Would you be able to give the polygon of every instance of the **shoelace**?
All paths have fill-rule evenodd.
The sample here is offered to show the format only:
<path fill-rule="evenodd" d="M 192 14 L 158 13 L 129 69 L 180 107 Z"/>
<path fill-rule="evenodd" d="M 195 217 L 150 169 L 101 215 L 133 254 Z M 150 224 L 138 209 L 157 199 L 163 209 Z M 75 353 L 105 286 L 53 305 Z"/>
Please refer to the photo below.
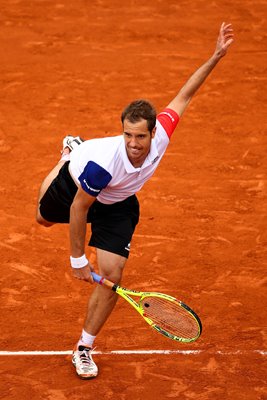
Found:
<path fill-rule="evenodd" d="M 91 360 L 90 355 L 90 350 L 84 349 L 81 351 L 79 351 L 80 360 L 82 363 L 83 364 L 90 364 Z"/>
<path fill-rule="evenodd" d="M 85 348 L 81 351 L 79 351 L 79 357 L 81 362 L 84 366 L 88 366 L 89 367 L 93 361 L 91 358 L 90 353 L 96 348 L 91 349 L 87 349 Z"/>

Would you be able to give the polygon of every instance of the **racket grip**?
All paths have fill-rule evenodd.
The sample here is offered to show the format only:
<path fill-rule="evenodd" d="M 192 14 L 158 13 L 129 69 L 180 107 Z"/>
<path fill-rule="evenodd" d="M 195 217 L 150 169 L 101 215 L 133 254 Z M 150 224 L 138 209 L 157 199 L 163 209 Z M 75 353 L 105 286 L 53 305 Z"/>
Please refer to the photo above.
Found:
<path fill-rule="evenodd" d="M 94 282 L 96 282 L 101 285 L 103 285 L 108 288 L 116 292 L 117 286 L 113 282 L 106 279 L 99 275 L 94 272 L 91 272 L 91 274 L 93 278 Z"/>
<path fill-rule="evenodd" d="M 94 282 L 96 282 L 100 284 L 102 279 L 103 282 L 103 277 L 99 275 L 94 272 L 91 272 L 91 274 L 93 278 Z"/>

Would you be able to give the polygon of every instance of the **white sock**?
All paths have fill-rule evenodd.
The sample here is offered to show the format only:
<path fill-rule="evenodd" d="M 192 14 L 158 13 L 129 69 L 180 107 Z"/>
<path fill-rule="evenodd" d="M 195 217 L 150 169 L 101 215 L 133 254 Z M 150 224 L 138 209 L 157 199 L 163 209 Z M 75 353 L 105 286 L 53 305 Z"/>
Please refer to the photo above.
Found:
<path fill-rule="evenodd" d="M 90 346 L 88 347 L 92 347 L 96 336 L 91 335 L 88 333 L 83 329 L 82 332 L 81 336 L 78 342 L 78 346 L 81 345 L 85 345 L 83 344 Z"/>

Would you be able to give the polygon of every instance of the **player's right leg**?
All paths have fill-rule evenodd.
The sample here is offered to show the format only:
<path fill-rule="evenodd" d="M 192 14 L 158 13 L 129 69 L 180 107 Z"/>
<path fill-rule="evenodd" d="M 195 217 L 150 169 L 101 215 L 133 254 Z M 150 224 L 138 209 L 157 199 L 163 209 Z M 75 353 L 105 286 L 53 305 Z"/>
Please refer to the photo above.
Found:
<path fill-rule="evenodd" d="M 75 147 L 82 143 L 84 140 L 79 137 L 67 136 L 63 139 L 63 147 L 61 153 L 61 158 L 58 163 L 50 172 L 43 181 L 39 190 L 37 205 L 36 216 L 36 221 L 43 226 L 48 227 L 53 225 L 58 222 L 67 222 L 65 221 L 52 221 L 42 215 L 41 208 L 41 201 L 46 194 L 47 196 L 47 192 L 50 187 L 51 183 L 57 178 L 59 173 L 63 166 L 70 158 L 70 153 L 73 149 Z"/>
<path fill-rule="evenodd" d="M 50 222 L 43 218 L 40 211 L 40 202 L 49 187 L 52 182 L 57 176 L 60 170 L 64 164 L 65 164 L 66 160 L 60 160 L 57 165 L 53 168 L 43 181 L 40 188 L 38 196 L 37 208 L 36 217 L 36 221 L 40 224 L 46 227 L 52 226 L 55 222 Z M 68 152 L 64 153 L 67 154 L 67 153 Z"/>

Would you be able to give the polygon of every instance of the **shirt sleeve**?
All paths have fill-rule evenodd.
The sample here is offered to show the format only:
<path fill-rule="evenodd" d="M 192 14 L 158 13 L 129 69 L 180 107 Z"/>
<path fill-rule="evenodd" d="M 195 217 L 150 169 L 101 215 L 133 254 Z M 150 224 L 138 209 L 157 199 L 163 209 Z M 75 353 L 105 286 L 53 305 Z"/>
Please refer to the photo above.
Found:
<path fill-rule="evenodd" d="M 85 167 L 82 173 L 78 178 L 83 189 L 86 192 L 92 196 L 97 197 L 101 190 L 106 187 L 112 178 L 109 172 L 99 165 L 93 161 L 89 161 Z"/>
<path fill-rule="evenodd" d="M 180 119 L 178 114 L 173 110 L 169 108 L 167 108 L 162 111 L 162 112 L 158 114 L 157 119 L 160 123 L 166 132 L 169 138 L 171 137 Z"/>

